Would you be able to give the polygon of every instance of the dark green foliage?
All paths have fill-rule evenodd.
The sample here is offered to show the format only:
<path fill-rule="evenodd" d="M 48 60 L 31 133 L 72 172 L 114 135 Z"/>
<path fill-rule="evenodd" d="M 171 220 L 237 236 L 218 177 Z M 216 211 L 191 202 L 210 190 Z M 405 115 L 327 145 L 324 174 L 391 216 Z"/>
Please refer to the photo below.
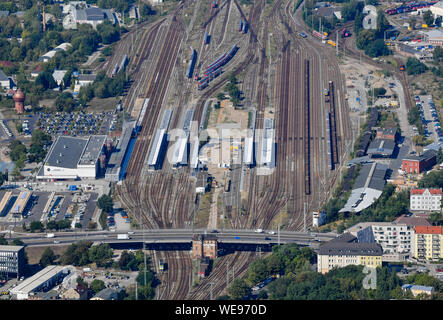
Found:
<path fill-rule="evenodd" d="M 71 93 L 67 92 L 64 92 L 56 98 L 55 103 L 55 104 L 57 111 L 61 112 L 62 111 L 67 112 L 71 112 L 75 109 L 77 104 L 73 97 Z"/>
<path fill-rule="evenodd" d="M 96 263 L 98 267 L 105 267 L 109 266 L 112 262 L 113 251 L 107 243 L 103 243 L 97 246 L 92 246 L 89 250 L 89 260 Z"/>
<path fill-rule="evenodd" d="M 248 271 L 247 278 L 248 282 L 253 285 L 254 284 L 258 283 L 264 280 L 269 276 L 269 272 L 267 264 L 265 260 L 263 259 L 258 259 L 251 263 L 251 264 Z"/>
<path fill-rule="evenodd" d="M 384 88 L 374 88 L 374 96 L 376 97 L 380 95 L 384 95 L 386 93 L 386 89 Z"/>
<path fill-rule="evenodd" d="M 106 288 L 105 283 L 101 280 L 95 279 L 91 282 L 90 287 L 90 289 L 96 294 L 102 290 Z"/>
<path fill-rule="evenodd" d="M 143 264 L 143 260 L 139 261 L 137 258 L 137 256 L 132 253 L 130 253 L 125 250 L 126 251 L 123 251 L 118 262 L 120 269 L 125 270 L 135 271 L 139 270 L 139 265 Z M 144 257 L 139 255 L 139 259 Z"/>
<path fill-rule="evenodd" d="M 39 162 L 43 161 L 45 157 L 47 152 L 46 148 L 51 144 L 52 140 L 51 136 L 47 134 L 43 131 L 39 129 L 35 129 L 32 134 L 32 138 L 31 145 L 29 151 L 28 160 L 31 162 Z"/>
<path fill-rule="evenodd" d="M 418 186 L 421 188 L 442 188 L 443 186 L 443 172 L 442 170 L 438 170 L 436 171 L 432 171 L 422 177 L 423 178 L 419 181 Z"/>
<path fill-rule="evenodd" d="M 42 255 L 39 262 L 40 264 L 43 268 L 54 263 L 56 257 L 53 251 L 50 247 L 46 247 L 46 248 L 42 254 Z"/>
<path fill-rule="evenodd" d="M 386 55 L 390 55 L 390 51 L 386 45 L 383 39 L 378 39 L 374 41 L 369 43 L 366 48 L 365 51 L 366 54 L 371 57 L 377 57 Z"/>
<path fill-rule="evenodd" d="M 24 246 L 24 242 L 22 240 L 18 239 L 14 239 L 11 243 L 11 245 L 18 246 Z"/>
<path fill-rule="evenodd" d="M 419 74 L 423 73 L 428 69 L 426 65 L 415 58 L 409 57 L 406 63 L 406 69 L 409 75 L 415 74 Z"/>
<path fill-rule="evenodd" d="M 97 202 L 97 206 L 104 211 L 108 213 L 112 211 L 113 207 L 113 202 L 111 197 L 105 194 L 98 198 Z"/>
<path fill-rule="evenodd" d="M 40 231 L 42 231 L 44 228 L 43 224 L 39 221 L 32 221 L 30 224 L 30 228 L 31 232 L 33 232 L 37 230 Z"/>
<path fill-rule="evenodd" d="M 419 107 L 415 105 L 408 111 L 408 120 L 409 124 L 414 125 L 416 126 L 418 130 L 420 135 L 422 135 L 424 134 L 424 130 L 422 124 Z"/>
<path fill-rule="evenodd" d="M 89 249 L 92 245 L 92 242 L 80 241 L 81 242 L 74 243 L 69 246 L 66 251 L 62 254 L 61 259 L 62 264 L 67 265 L 82 266 L 90 263 L 89 254 Z"/>
<path fill-rule="evenodd" d="M 8 245 L 8 241 L 6 240 L 4 235 L 0 235 L 0 245 Z"/>
<path fill-rule="evenodd" d="M 235 300 L 239 300 L 251 294 L 251 290 L 250 288 L 243 279 L 235 279 L 231 284 L 228 290 L 230 297 Z"/>
<path fill-rule="evenodd" d="M 38 75 L 35 81 L 35 85 L 37 86 L 41 86 L 43 90 L 43 91 L 49 89 L 55 88 L 57 85 L 51 73 L 49 72 L 43 72 Z"/>
<path fill-rule="evenodd" d="M 362 12 L 364 5 L 362 2 L 359 2 L 354 0 L 344 5 L 343 6 L 341 12 L 343 21 L 345 22 L 349 21 L 354 20 L 357 14 Z"/>
<path fill-rule="evenodd" d="M 119 40 L 120 38 L 120 32 L 118 26 L 114 26 L 108 19 L 104 23 L 100 24 L 97 26 L 97 30 L 101 38 L 103 44 L 110 44 Z"/>
<path fill-rule="evenodd" d="M 152 9 L 153 8 L 149 5 L 144 3 L 142 5 L 141 3 L 140 9 L 139 11 L 142 18 L 144 18 L 150 15 L 155 15 L 156 13 L 156 11 Z"/>

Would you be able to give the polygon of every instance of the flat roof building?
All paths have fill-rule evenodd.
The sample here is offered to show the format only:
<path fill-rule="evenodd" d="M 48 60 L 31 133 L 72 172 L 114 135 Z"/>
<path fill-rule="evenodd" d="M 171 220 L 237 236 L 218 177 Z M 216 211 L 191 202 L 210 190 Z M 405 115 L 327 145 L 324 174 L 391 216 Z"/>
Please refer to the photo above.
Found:
<path fill-rule="evenodd" d="M 100 167 L 100 158 L 107 136 L 103 135 L 90 136 L 88 139 L 63 136 L 59 136 L 50 149 L 37 175 L 37 179 L 66 179 L 89 178 L 96 178 Z"/>
<path fill-rule="evenodd" d="M 9 274 L 16 274 L 17 279 L 23 274 L 24 270 L 25 263 L 24 258 L 24 246 L 20 246 L 0 245 L 0 273 L 9 276 Z"/>
<path fill-rule="evenodd" d="M 58 266 L 52 265 L 48 266 L 34 275 L 26 279 L 15 287 L 10 290 L 10 292 L 16 300 L 27 300 L 32 293 L 42 291 L 48 291 L 56 285 L 62 282 L 62 280 L 69 272 L 69 268 L 64 266 Z"/>
<path fill-rule="evenodd" d="M 375 138 L 370 144 L 366 153 L 372 157 L 391 157 L 394 151 L 395 147 L 396 146 L 395 141 L 388 139 L 383 139 Z"/>

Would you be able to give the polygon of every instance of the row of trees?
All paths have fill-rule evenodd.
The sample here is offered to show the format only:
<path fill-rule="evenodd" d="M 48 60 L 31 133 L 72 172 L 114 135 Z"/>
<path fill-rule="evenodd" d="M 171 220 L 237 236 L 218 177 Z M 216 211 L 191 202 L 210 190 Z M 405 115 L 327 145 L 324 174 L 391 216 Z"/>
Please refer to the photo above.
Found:
<path fill-rule="evenodd" d="M 20 140 L 14 140 L 9 144 L 10 154 L 10 158 L 14 163 L 16 169 L 14 175 L 16 175 L 17 171 L 25 167 L 26 161 L 39 163 L 45 158 L 47 151 L 47 147 L 51 144 L 52 140 L 51 136 L 39 129 L 35 129 L 32 134 L 31 144 L 29 150 Z"/>
<path fill-rule="evenodd" d="M 114 97 L 122 94 L 124 90 L 126 82 L 126 74 L 122 71 L 117 73 L 117 75 L 113 78 L 107 77 L 105 71 L 101 71 L 97 76 L 93 84 L 88 86 L 82 87 L 79 92 L 78 98 L 80 104 L 84 106 L 91 100 L 95 97 L 99 98 L 103 98 Z"/>
<path fill-rule="evenodd" d="M 310 271 L 311 265 L 316 262 L 316 254 L 311 248 L 300 248 L 295 244 L 287 244 L 282 246 L 274 246 L 272 254 L 264 259 L 259 259 L 252 262 L 248 270 L 246 279 L 237 279 L 233 281 L 228 291 L 231 299 L 241 299 L 250 295 L 251 293 L 251 287 L 261 282 L 270 276 L 281 275 L 287 275 L 291 277 L 300 272 Z"/>
<path fill-rule="evenodd" d="M 154 298 L 155 294 L 155 287 L 160 283 L 151 268 L 151 263 L 149 257 L 145 257 L 143 251 L 139 250 L 134 253 L 133 252 L 123 251 L 118 261 L 113 261 L 113 251 L 108 244 L 101 244 L 97 246 L 92 246 L 92 242 L 81 241 L 76 243 L 71 244 L 63 254 L 59 258 L 55 255 L 51 248 L 46 248 L 41 257 L 40 261 L 40 265 L 44 267 L 51 264 L 55 264 L 58 260 L 63 265 L 85 266 L 94 263 L 99 267 L 108 268 L 108 267 L 128 271 L 139 271 L 136 280 L 138 284 L 138 290 L 137 294 L 139 300 L 149 300 Z M 136 293 L 134 289 L 129 289 L 121 298 L 128 300 L 135 300 Z M 104 288 L 101 283 L 93 281 L 89 287 L 96 293 Z M 87 288 L 88 286 L 84 283 Z"/>
<path fill-rule="evenodd" d="M 415 274 L 408 277 L 403 281 L 398 277 L 395 271 L 387 267 L 377 267 L 376 272 L 376 279 L 375 288 L 368 289 L 363 286 L 366 275 L 363 271 L 363 265 L 352 265 L 342 268 L 335 268 L 324 275 L 310 269 L 315 261 L 316 254 L 308 248 L 299 249 L 294 243 L 281 246 L 274 246 L 272 254 L 265 259 L 256 260 L 249 267 L 246 279 L 238 279 L 234 280 L 228 290 L 229 296 L 223 296 L 218 299 L 244 299 L 251 296 L 251 283 L 255 284 L 271 274 L 280 274 L 280 277 L 268 285 L 269 298 L 275 300 L 362 300 L 366 299 L 377 300 L 400 299 L 415 299 L 409 291 L 404 292 L 401 287 L 402 284 L 407 283 L 434 287 L 436 293 L 433 298 L 443 298 L 442 292 L 442 286 L 439 280 L 427 274 Z M 259 298 L 268 298 L 265 292 L 259 294 Z M 415 298 L 420 299 L 426 297 L 422 295 Z"/>

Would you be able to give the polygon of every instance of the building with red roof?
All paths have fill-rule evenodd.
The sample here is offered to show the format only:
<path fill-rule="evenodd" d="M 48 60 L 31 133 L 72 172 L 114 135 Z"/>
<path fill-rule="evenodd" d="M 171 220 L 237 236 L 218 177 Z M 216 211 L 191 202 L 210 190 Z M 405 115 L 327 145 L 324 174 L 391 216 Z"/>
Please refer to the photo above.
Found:
<path fill-rule="evenodd" d="M 438 260 L 443 258 L 443 226 L 415 226 L 414 245 L 414 257 L 418 259 L 434 260 Z"/>
<path fill-rule="evenodd" d="M 442 193 L 441 189 L 412 189 L 410 197 L 410 210 L 415 211 L 440 211 L 441 201 L 442 197 Z"/>

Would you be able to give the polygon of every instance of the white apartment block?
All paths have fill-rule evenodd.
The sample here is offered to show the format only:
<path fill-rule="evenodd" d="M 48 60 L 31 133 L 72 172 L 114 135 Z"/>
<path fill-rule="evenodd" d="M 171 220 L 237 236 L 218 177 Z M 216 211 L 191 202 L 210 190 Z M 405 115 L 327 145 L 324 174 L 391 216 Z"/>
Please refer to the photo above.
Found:
<path fill-rule="evenodd" d="M 410 210 L 417 211 L 441 211 L 441 205 L 442 193 L 441 189 L 412 189 L 410 197 Z"/>
<path fill-rule="evenodd" d="M 414 235 L 414 231 L 413 227 L 406 224 L 398 224 L 394 222 L 367 222 L 363 223 L 360 223 L 346 230 L 353 235 L 358 238 L 358 242 L 375 242 L 381 245 L 383 250 L 383 261 L 400 261 L 404 260 L 411 255 L 413 251 Z"/>

